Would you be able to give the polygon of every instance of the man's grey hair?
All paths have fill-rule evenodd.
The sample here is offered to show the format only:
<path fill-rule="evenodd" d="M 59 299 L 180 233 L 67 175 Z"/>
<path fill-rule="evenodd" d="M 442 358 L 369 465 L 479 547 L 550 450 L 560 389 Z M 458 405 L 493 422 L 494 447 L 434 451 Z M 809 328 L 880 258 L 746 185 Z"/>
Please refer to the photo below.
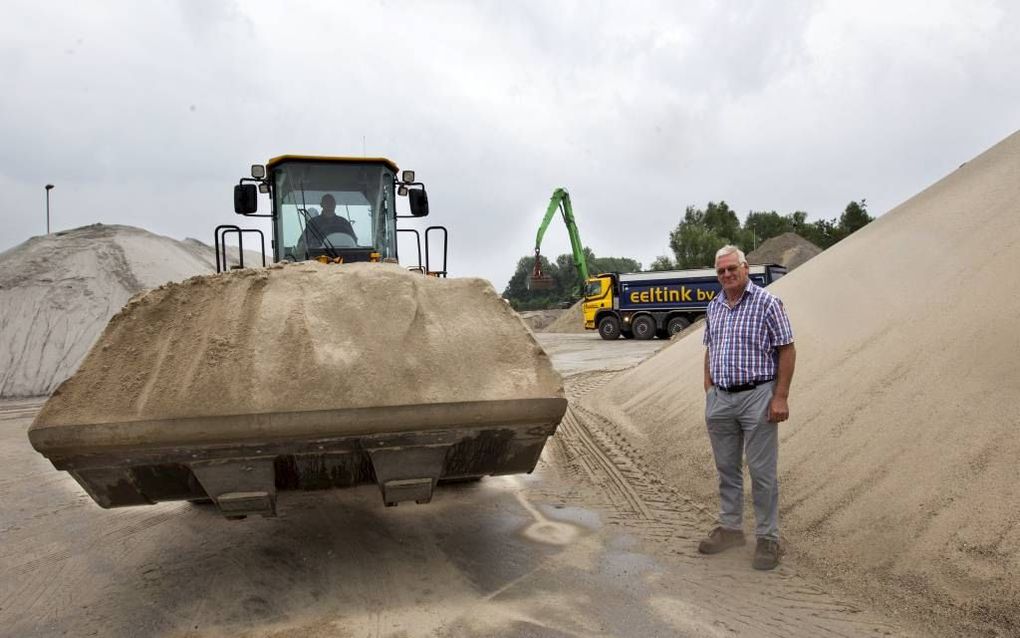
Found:
<path fill-rule="evenodd" d="M 744 252 L 734 245 L 726 245 L 718 250 L 715 255 L 715 262 L 717 262 L 720 258 L 733 253 L 736 253 L 738 260 L 738 264 L 748 264 L 746 257 Z"/>

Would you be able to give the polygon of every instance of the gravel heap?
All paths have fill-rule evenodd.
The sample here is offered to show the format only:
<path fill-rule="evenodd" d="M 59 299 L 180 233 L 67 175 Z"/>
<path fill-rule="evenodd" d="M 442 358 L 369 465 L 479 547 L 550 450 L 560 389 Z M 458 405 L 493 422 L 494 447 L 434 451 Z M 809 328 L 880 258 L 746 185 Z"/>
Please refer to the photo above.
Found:
<path fill-rule="evenodd" d="M 747 254 L 748 263 L 759 264 L 778 264 L 784 266 L 791 271 L 822 252 L 821 248 L 792 231 L 769 239 L 764 242 L 753 251 Z"/>
<path fill-rule="evenodd" d="M 180 241 L 128 226 L 96 224 L 32 238 L 0 255 L 0 397 L 22 397 L 48 395 L 75 370 L 109 319 L 135 294 L 171 281 L 177 281 L 216 270 L 212 248 L 192 239 Z"/>
<path fill-rule="evenodd" d="M 556 333 L 581 333 L 585 332 L 583 310 L 583 299 L 574 304 L 568 309 L 562 312 L 555 321 L 546 326 L 543 332 Z"/>

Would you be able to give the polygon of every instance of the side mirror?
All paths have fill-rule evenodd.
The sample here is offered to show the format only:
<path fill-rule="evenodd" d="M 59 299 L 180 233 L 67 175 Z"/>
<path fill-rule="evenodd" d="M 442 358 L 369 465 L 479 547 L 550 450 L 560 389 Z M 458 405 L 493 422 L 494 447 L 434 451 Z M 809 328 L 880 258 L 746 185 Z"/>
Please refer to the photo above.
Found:
<path fill-rule="evenodd" d="M 234 187 L 234 209 L 236 214 L 247 215 L 257 212 L 257 189 L 255 184 L 239 184 Z"/>
<path fill-rule="evenodd" d="M 423 217 L 429 215 L 429 208 L 427 195 L 425 189 L 415 189 L 408 192 L 410 209 L 411 215 L 415 217 Z"/>

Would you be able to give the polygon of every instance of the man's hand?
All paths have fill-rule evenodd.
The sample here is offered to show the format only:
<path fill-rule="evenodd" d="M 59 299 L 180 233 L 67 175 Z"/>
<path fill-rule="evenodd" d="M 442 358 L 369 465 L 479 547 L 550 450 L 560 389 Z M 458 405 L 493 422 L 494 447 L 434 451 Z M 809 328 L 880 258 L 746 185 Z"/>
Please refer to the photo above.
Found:
<path fill-rule="evenodd" d="M 769 422 L 778 423 L 788 420 L 789 416 L 788 400 L 784 397 L 778 396 L 773 396 L 769 405 L 769 413 L 768 418 Z"/>

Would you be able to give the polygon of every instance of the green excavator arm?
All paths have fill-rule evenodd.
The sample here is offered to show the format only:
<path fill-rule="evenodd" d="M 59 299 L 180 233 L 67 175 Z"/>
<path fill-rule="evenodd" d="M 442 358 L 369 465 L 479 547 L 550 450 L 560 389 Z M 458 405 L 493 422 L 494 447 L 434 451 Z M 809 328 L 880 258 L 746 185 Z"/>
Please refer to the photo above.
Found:
<path fill-rule="evenodd" d="M 545 233 L 554 215 L 559 211 L 567 228 L 571 244 L 574 263 L 583 286 L 589 277 L 589 273 L 582 244 L 576 222 L 574 218 L 570 197 L 568 191 L 561 187 L 554 191 L 536 237 L 534 270 L 529 281 L 529 288 L 535 290 L 554 288 L 555 283 L 552 277 L 544 274 L 541 269 L 540 247 Z"/>

